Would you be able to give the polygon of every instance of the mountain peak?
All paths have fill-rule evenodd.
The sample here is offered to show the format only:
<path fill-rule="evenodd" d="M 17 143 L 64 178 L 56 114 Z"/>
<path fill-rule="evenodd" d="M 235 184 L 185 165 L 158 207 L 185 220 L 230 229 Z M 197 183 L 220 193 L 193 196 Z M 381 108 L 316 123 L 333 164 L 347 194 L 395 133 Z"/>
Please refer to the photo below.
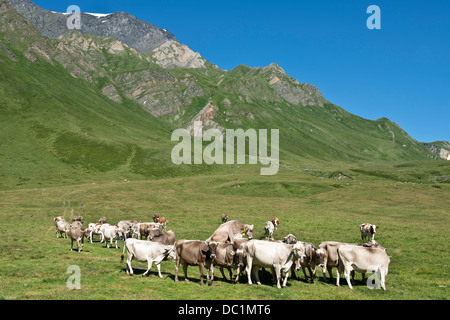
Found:
<path fill-rule="evenodd" d="M 80 32 L 103 37 L 108 36 L 114 38 L 143 53 L 147 53 L 152 51 L 168 41 L 179 42 L 174 35 L 165 29 L 160 28 L 148 22 L 143 21 L 125 11 L 105 14 L 93 13 L 81 13 L 81 27 Z M 62 35 L 69 33 L 71 30 L 67 28 L 67 13 L 61 13 L 44 9 L 40 7 L 28 0 L 7 0 L 16 11 L 27 19 L 38 29 L 41 34 L 50 38 L 57 38 Z"/>

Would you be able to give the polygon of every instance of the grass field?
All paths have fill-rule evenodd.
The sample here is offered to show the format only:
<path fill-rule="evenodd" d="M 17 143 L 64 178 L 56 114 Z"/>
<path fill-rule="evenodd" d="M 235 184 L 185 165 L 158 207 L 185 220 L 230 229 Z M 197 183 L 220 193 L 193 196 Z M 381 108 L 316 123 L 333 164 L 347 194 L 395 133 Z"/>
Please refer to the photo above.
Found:
<path fill-rule="evenodd" d="M 328 179 L 309 172 L 295 174 L 282 172 L 275 176 L 263 177 L 256 173 L 246 171 L 236 174 L 195 176 L 149 181 L 115 181 L 45 188 L 19 189 L 0 191 L 1 249 L 0 297 L 6 299 L 284 299 L 448 299 L 450 295 L 448 237 L 446 231 L 449 222 L 450 186 L 446 184 L 403 182 L 361 174 L 347 180 Z M 96 240 L 93 244 L 86 242 L 82 253 L 70 252 L 70 239 L 56 239 L 53 218 L 62 214 L 69 219 L 75 215 L 83 215 L 85 223 L 97 221 L 102 215 L 113 223 L 130 218 L 149 222 L 155 212 L 168 218 L 168 227 L 176 233 L 177 239 L 207 239 L 220 224 L 220 215 L 225 212 L 233 219 L 255 225 L 254 239 L 264 236 L 264 223 L 275 215 L 282 221 L 274 236 L 279 239 L 291 232 L 303 241 L 312 242 L 317 246 L 321 241 L 331 240 L 347 242 L 360 242 L 359 224 L 366 222 L 380 225 L 376 238 L 392 257 L 387 278 L 387 291 L 368 289 L 357 273 L 354 290 L 349 290 L 344 279 L 339 288 L 333 283 L 324 283 L 320 277 L 314 284 L 306 283 L 302 272 L 296 272 L 301 280 L 289 279 L 287 288 L 277 291 L 268 272 L 261 286 L 249 286 L 244 275 L 237 285 L 223 280 L 217 267 L 213 287 L 199 286 L 199 272 L 197 267 L 189 267 L 188 272 L 191 282 L 174 283 L 175 261 L 162 262 L 163 279 L 158 278 L 155 265 L 149 277 L 141 278 L 147 264 L 134 261 L 135 277 L 126 276 L 125 263 L 119 263 L 124 242 L 119 241 L 119 250 L 106 248 Z M 80 266 L 81 273 L 81 290 L 69 290 L 65 284 L 69 276 L 66 269 L 72 265 Z M 408 167 L 417 167 L 417 163 L 391 169 L 399 175 Z M 80 202 L 85 205 L 81 211 Z"/>

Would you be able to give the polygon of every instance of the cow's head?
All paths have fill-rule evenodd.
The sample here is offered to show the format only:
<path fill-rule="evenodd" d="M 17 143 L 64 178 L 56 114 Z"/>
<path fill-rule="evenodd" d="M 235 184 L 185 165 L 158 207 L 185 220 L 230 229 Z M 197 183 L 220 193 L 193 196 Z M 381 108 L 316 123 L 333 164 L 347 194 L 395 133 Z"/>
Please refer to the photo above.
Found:
<path fill-rule="evenodd" d="M 274 217 L 272 221 L 272 222 L 276 228 L 278 226 L 280 222 L 278 218 L 276 217 Z"/>
<path fill-rule="evenodd" d="M 283 242 L 287 244 L 294 244 L 298 242 L 298 239 L 294 236 L 295 235 L 289 234 L 284 238 Z"/>
<path fill-rule="evenodd" d="M 383 249 L 386 253 L 387 251 L 387 249 L 381 245 L 381 244 L 374 240 L 372 240 L 369 242 L 364 244 L 363 246 L 365 247 L 369 247 Z"/>
<path fill-rule="evenodd" d="M 242 246 L 240 245 L 237 246 L 235 242 L 231 251 L 230 249 L 230 254 L 234 256 L 234 259 L 236 263 L 239 267 L 243 267 L 244 265 L 244 260 L 246 256 L 246 253 Z"/>
<path fill-rule="evenodd" d="M 316 250 L 315 251 L 315 261 L 316 265 L 317 265 L 323 270 L 325 266 L 324 264 L 325 258 L 325 253 L 324 249 L 318 249 Z"/>
<path fill-rule="evenodd" d="M 147 238 L 147 240 L 148 240 L 152 241 L 155 237 L 159 237 L 164 234 L 162 232 L 160 229 L 158 229 L 153 228 L 149 230 L 149 234 Z"/>
<path fill-rule="evenodd" d="M 253 223 L 252 225 L 246 225 L 248 224 L 244 225 L 243 235 L 244 234 L 246 234 L 250 240 L 251 239 L 253 238 L 253 231 L 254 227 Z"/>
<path fill-rule="evenodd" d="M 300 242 L 298 242 L 293 245 L 292 250 L 295 259 L 306 259 L 305 249 L 303 244 Z"/>
<path fill-rule="evenodd" d="M 153 216 L 153 220 L 156 224 L 158 222 L 159 216 L 158 214 L 154 214 Z"/>
<path fill-rule="evenodd" d="M 167 246 L 164 254 L 166 255 L 166 259 L 170 261 L 174 259 L 176 259 L 175 246 L 176 245 L 171 245 Z"/>
<path fill-rule="evenodd" d="M 376 225 L 372 225 L 370 229 L 371 234 L 375 234 L 377 230 L 377 229 L 380 227 Z"/>
<path fill-rule="evenodd" d="M 208 253 L 211 258 L 215 258 L 216 256 L 216 252 L 218 245 L 218 243 L 214 241 L 205 241 L 202 246 L 201 250 L 203 254 L 208 255 Z"/>
<path fill-rule="evenodd" d="M 125 238 L 125 230 L 124 232 L 123 228 L 119 227 L 116 224 L 116 239 L 120 240 L 124 240 Z"/>

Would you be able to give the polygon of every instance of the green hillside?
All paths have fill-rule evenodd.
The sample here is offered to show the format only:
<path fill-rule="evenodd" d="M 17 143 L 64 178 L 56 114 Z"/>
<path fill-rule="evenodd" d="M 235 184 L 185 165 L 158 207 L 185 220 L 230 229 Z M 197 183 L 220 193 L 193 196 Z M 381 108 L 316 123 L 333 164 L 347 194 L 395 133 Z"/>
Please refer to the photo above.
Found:
<path fill-rule="evenodd" d="M 228 73 L 206 62 L 206 68 L 200 69 L 175 68 L 165 69 L 156 64 L 153 53 L 142 54 L 125 46 L 123 50 L 114 51 L 108 50 L 117 40 L 82 35 L 74 31 L 58 40 L 45 38 L 24 18 L 2 1 L 0 24 L 0 87 L 2 162 L 1 167 L 2 187 L 46 185 L 50 183 L 73 183 L 98 179 L 144 179 L 204 173 L 214 170 L 243 170 L 235 167 L 176 166 L 171 163 L 170 152 L 174 144 L 170 140 L 171 131 L 179 127 L 186 128 L 200 110 L 210 101 L 217 109 L 212 120 L 223 128 L 280 129 L 280 170 L 302 170 L 311 166 L 326 167 L 341 163 L 354 164 L 380 161 L 404 161 L 426 159 L 428 149 L 409 137 L 400 127 L 385 118 L 374 121 L 367 120 L 351 114 L 327 101 L 313 85 L 299 83 L 290 77 L 276 63 L 261 69 L 241 65 Z M 142 102 L 142 95 L 160 102 L 152 109 L 146 109 Z M 187 86 L 195 93 L 187 94 Z M 248 170 L 258 170 L 249 166 Z"/>

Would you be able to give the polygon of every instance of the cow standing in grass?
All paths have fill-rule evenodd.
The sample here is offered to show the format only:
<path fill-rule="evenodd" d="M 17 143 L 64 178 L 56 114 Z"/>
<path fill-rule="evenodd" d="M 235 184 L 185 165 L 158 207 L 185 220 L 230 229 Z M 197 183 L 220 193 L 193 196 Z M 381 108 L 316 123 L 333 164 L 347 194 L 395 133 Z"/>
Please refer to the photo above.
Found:
<path fill-rule="evenodd" d="M 374 241 L 374 237 L 376 232 L 379 227 L 380 226 L 369 224 L 371 223 L 364 223 L 360 225 L 360 226 L 361 237 L 362 241 L 368 240 L 366 241 Z"/>
<path fill-rule="evenodd" d="M 148 267 L 146 271 L 142 276 L 147 276 L 151 269 L 153 263 L 155 263 L 157 267 L 159 277 L 162 278 L 160 267 L 161 262 L 167 257 L 171 259 L 175 259 L 175 245 L 164 245 L 164 244 L 131 238 L 130 238 L 125 241 L 123 251 L 121 258 L 121 262 L 123 262 L 125 250 L 126 248 L 127 254 L 126 271 L 129 275 L 133 276 L 133 270 L 130 262 L 134 259 L 141 262 L 148 262 Z"/>
<path fill-rule="evenodd" d="M 69 229 L 69 230 L 68 234 L 71 239 L 71 251 L 73 251 L 73 242 L 76 241 L 77 245 L 77 251 L 80 252 L 82 251 L 84 243 L 84 239 L 86 236 L 86 238 L 90 237 L 90 235 L 91 231 L 87 229 L 82 229 L 82 227 L 81 226 L 77 226 L 71 225 Z"/>
<path fill-rule="evenodd" d="M 178 277 L 179 265 L 182 264 L 183 266 L 185 281 L 189 282 L 187 275 L 187 270 L 188 266 L 199 266 L 200 276 L 200 285 L 204 286 L 203 277 L 203 269 L 206 265 L 210 265 L 212 259 L 216 257 L 217 242 L 208 241 L 192 240 L 178 240 L 176 246 L 176 256 L 175 277 L 175 281 L 178 282 Z M 210 281 L 210 270 L 208 267 L 207 272 L 207 277 L 208 285 L 212 285 L 212 281 Z"/>
<path fill-rule="evenodd" d="M 59 216 L 59 217 L 54 218 L 54 221 L 56 229 L 56 234 L 57 238 L 62 237 L 67 238 L 67 234 L 69 230 L 70 226 L 70 224 L 69 223 L 65 221 L 63 216 Z M 64 232 L 64 237 L 63 235 Z M 58 235 L 59 233 L 59 237 Z"/>
<path fill-rule="evenodd" d="M 304 249 L 303 245 L 299 241 L 295 244 L 291 245 L 278 242 L 259 240 L 249 240 L 246 246 L 247 262 L 246 271 L 249 285 L 252 285 L 251 275 L 253 275 L 259 286 L 261 283 L 259 279 L 258 270 L 260 267 L 271 268 L 274 281 L 279 289 L 286 286 L 290 268 L 296 259 L 301 259 L 305 258 Z M 285 272 L 285 277 L 281 286 L 280 281 L 282 276 L 281 271 Z"/>

